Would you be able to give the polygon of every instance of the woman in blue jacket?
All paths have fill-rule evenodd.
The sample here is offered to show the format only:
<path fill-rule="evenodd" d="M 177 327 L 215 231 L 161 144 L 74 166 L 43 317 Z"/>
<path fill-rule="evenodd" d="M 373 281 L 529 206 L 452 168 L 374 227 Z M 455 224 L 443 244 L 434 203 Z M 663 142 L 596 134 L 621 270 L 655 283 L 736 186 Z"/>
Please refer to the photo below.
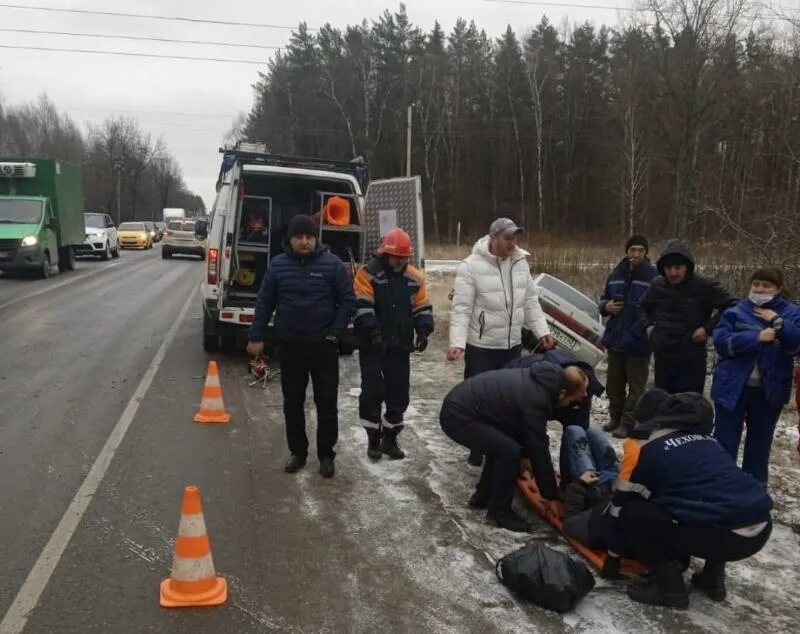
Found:
<path fill-rule="evenodd" d="M 714 436 L 736 461 L 744 424 L 747 428 L 742 469 L 763 483 L 767 483 L 769 456 L 775 428 L 783 407 L 790 399 L 794 356 L 800 352 L 800 308 L 785 299 L 782 272 L 775 268 L 760 268 L 752 275 L 749 297 L 726 311 L 714 332 L 713 337 L 719 360 L 714 376 L 711 395 L 716 409 Z"/>

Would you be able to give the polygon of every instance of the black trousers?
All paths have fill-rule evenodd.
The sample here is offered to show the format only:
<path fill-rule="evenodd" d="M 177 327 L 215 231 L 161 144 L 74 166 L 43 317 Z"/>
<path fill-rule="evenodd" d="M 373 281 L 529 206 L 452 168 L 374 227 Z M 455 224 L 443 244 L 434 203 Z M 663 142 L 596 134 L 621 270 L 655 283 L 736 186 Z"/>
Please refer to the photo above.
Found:
<path fill-rule="evenodd" d="M 771 520 L 759 534 L 753 537 L 741 536 L 728 529 L 709 525 L 690 525 L 677 522 L 666 510 L 654 503 L 644 500 L 632 500 L 623 506 L 619 515 L 619 526 L 630 549 L 636 552 L 639 559 L 649 566 L 654 567 L 693 556 L 715 563 L 740 560 L 754 555 L 765 545 L 771 533 L 772 525 Z"/>
<path fill-rule="evenodd" d="M 522 346 L 518 345 L 510 349 L 490 349 L 477 347 L 467 344 L 465 351 L 465 359 L 464 380 L 487 371 L 501 369 L 512 360 L 520 356 L 522 352 Z"/>
<path fill-rule="evenodd" d="M 662 389 L 671 394 L 683 392 L 692 392 L 703 394 L 706 377 L 706 366 L 707 360 L 705 355 L 697 357 L 679 359 L 665 358 L 656 353 L 654 367 L 654 381 L 655 387 Z"/>
<path fill-rule="evenodd" d="M 476 490 L 488 499 L 488 509 L 490 514 L 494 515 L 511 509 L 521 457 L 521 445 L 514 439 L 488 424 L 454 408 L 445 401 L 440 416 L 440 424 L 445 434 L 453 440 L 471 450 L 485 455 L 482 472 Z"/>
<path fill-rule="evenodd" d="M 359 351 L 359 358 L 361 374 L 361 393 L 359 397 L 359 415 L 364 429 L 383 429 L 396 433 L 402 430 L 404 414 L 410 404 L 410 353 L 403 350 L 391 349 L 387 351 L 366 346 Z M 385 419 L 381 418 L 384 402 L 386 406 Z"/>
<path fill-rule="evenodd" d="M 312 344 L 298 344 L 281 342 L 279 354 L 281 370 L 281 384 L 284 402 L 283 407 L 286 424 L 286 435 L 290 453 L 304 456 L 308 454 L 308 439 L 306 433 L 304 405 L 310 375 L 313 387 L 314 400 L 317 412 L 317 453 L 319 458 L 335 456 L 334 447 L 338 438 L 338 395 L 339 373 L 338 346 L 328 342 Z"/>

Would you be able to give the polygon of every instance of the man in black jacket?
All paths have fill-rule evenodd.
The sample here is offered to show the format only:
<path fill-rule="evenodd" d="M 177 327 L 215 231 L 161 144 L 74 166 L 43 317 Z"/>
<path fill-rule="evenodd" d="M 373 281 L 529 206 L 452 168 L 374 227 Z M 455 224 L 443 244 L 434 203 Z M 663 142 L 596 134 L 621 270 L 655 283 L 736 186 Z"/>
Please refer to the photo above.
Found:
<path fill-rule="evenodd" d="M 689 392 L 703 393 L 705 383 L 707 352 L 707 341 L 722 312 L 737 302 L 717 281 L 695 274 L 695 261 L 687 245 L 681 241 L 673 240 L 667 246 L 656 263 L 660 276 L 654 279 L 640 306 L 640 320 L 653 347 L 655 364 L 655 386 L 670 393 Z"/>
<path fill-rule="evenodd" d="M 318 243 L 312 218 L 298 214 L 290 220 L 285 252 L 275 258 L 263 279 L 257 300 L 254 320 L 249 332 L 248 354 L 262 355 L 265 332 L 274 311 L 276 335 L 280 345 L 281 384 L 283 393 L 287 440 L 291 455 L 285 466 L 286 473 L 294 473 L 305 465 L 308 451 L 304 407 L 309 374 L 312 380 L 317 411 L 317 452 L 320 463 L 320 474 L 327 479 L 334 476 L 334 447 L 338 438 L 338 414 L 337 409 L 339 376 L 338 341 L 346 329 L 356 305 L 352 285 L 343 262 Z"/>
<path fill-rule="evenodd" d="M 545 360 L 523 369 L 504 369 L 486 372 L 470 378 L 453 388 L 445 398 L 440 414 L 440 424 L 446 435 L 463 446 L 483 453 L 486 457 L 479 482 L 469 504 L 472 508 L 487 509 L 487 520 L 490 524 L 518 532 L 528 532 L 529 524 L 515 513 L 511 508 L 517 475 L 532 470 L 542 496 L 551 502 L 551 512 L 557 513 L 558 488 L 550 457 L 547 423 L 554 415 L 556 408 L 565 407 L 587 398 L 588 379 L 580 368 L 572 366 L 565 369 Z"/>

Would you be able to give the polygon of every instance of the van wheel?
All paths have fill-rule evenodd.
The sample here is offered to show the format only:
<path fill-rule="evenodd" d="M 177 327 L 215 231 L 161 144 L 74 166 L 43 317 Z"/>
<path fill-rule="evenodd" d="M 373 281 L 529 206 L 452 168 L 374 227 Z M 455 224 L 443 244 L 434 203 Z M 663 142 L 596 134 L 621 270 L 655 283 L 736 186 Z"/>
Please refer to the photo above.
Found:
<path fill-rule="evenodd" d="M 74 270 L 76 261 L 75 258 L 75 253 L 72 247 L 64 247 L 59 249 L 59 260 L 58 267 L 60 272 Z"/>
<path fill-rule="evenodd" d="M 215 353 L 219 351 L 219 337 L 216 335 L 203 335 L 203 348 L 205 352 L 211 353 Z"/>
<path fill-rule="evenodd" d="M 48 253 L 44 253 L 43 256 L 41 268 L 38 272 L 38 276 L 42 279 L 47 279 L 50 275 L 51 264 L 50 257 Z"/>

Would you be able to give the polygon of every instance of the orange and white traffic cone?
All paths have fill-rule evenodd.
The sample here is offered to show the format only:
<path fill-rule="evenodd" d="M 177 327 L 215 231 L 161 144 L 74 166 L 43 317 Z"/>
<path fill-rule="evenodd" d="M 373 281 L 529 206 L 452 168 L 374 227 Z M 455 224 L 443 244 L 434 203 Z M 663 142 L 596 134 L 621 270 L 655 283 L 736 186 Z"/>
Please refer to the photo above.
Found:
<path fill-rule="evenodd" d="M 170 578 L 163 581 L 160 586 L 160 606 L 168 607 L 216 606 L 227 601 L 227 584 L 225 579 L 216 576 L 210 545 L 206 530 L 198 488 L 194 486 L 187 486 L 184 493 L 181 516 Z"/>
<path fill-rule="evenodd" d="M 230 420 L 230 414 L 225 409 L 222 394 L 222 390 L 216 361 L 211 360 L 209 363 L 206 380 L 204 385 L 201 405 L 199 410 L 194 417 L 194 421 L 200 423 L 228 423 Z"/>

